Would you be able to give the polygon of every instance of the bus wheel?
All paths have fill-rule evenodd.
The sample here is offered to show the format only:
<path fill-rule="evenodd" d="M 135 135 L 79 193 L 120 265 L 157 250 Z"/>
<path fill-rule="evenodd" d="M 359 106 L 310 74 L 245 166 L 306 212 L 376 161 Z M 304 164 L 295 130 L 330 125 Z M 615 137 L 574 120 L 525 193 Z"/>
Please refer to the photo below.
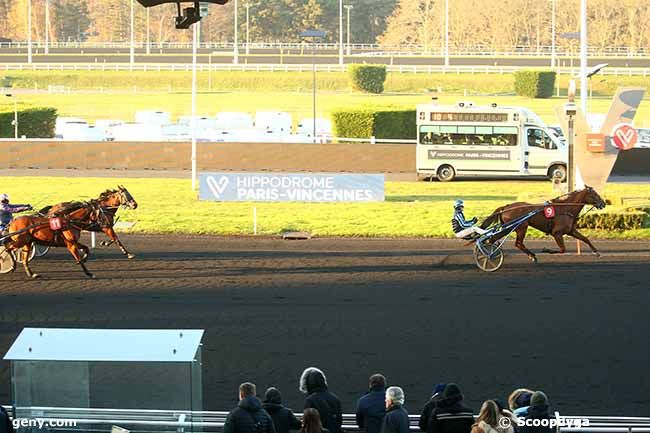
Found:
<path fill-rule="evenodd" d="M 559 164 L 550 167 L 548 172 L 548 176 L 550 180 L 552 180 L 556 178 L 560 178 L 560 182 L 565 182 L 567 178 L 567 171 L 566 166 Z"/>
<path fill-rule="evenodd" d="M 440 167 L 439 167 L 437 172 L 437 176 L 440 181 L 442 182 L 446 182 L 450 181 L 454 179 L 456 175 L 455 171 L 453 167 L 449 165 L 444 165 Z"/>

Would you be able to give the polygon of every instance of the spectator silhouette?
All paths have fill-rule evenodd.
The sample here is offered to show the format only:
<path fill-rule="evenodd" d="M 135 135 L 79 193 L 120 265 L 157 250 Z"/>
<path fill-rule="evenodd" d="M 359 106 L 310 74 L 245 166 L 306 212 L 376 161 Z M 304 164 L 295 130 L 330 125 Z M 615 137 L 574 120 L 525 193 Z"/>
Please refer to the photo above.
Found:
<path fill-rule="evenodd" d="M 514 429 L 512 419 L 508 416 L 504 416 L 501 412 L 501 410 L 496 402 L 492 400 L 488 400 L 483 403 L 476 422 L 472 427 L 471 433 L 514 433 Z M 507 421 L 503 421 L 504 417 Z"/>
<path fill-rule="evenodd" d="M 331 433 L 341 433 L 342 419 L 342 414 L 341 403 L 337 396 L 329 391 L 327 381 L 325 375 L 320 369 L 313 367 L 309 367 L 303 371 L 300 380 L 300 391 L 307 394 L 304 408 L 314 408 L 319 412 L 320 418 L 323 428 L 327 429 Z"/>
<path fill-rule="evenodd" d="M 323 428 L 318 410 L 311 408 L 305 408 L 303 414 L 302 427 L 299 433 L 332 433 L 328 430 Z"/>
<path fill-rule="evenodd" d="M 301 427 L 301 423 L 296 417 L 291 409 L 286 407 L 282 403 L 282 397 L 280 392 L 276 387 L 271 387 L 266 390 L 263 403 L 263 408 L 272 418 L 276 433 L 287 433 L 291 430 L 299 430 Z"/>
<path fill-rule="evenodd" d="M 385 399 L 386 414 L 383 420 L 381 428 L 381 433 L 409 433 L 409 425 L 410 425 L 408 412 L 403 406 L 405 397 L 403 390 L 399 387 L 392 386 L 386 390 Z"/>
<path fill-rule="evenodd" d="M 224 425 L 223 433 L 275 433 L 275 431 L 272 419 L 267 412 L 263 409 L 261 401 L 256 396 L 256 386 L 251 383 L 247 382 L 241 384 L 239 388 L 239 405 L 229 412 Z"/>
<path fill-rule="evenodd" d="M 524 422 L 529 421 L 534 422 L 534 420 L 549 420 L 554 418 L 550 414 L 550 410 L 549 401 L 545 393 L 541 391 L 535 391 L 530 398 L 530 405 L 528 409 L 528 413 L 524 419 Z M 538 426 L 528 425 L 520 426 L 517 430 L 518 433 L 552 433 L 556 430 L 549 425 L 543 426 L 540 422 Z"/>
<path fill-rule="evenodd" d="M 446 385 L 447 384 L 441 383 L 436 385 L 428 402 L 424 406 L 420 416 L 419 423 L 419 427 L 422 432 L 427 432 L 428 424 L 431 414 L 437 403 L 443 397 L 443 393 Z"/>
<path fill-rule="evenodd" d="M 437 403 L 431 414 L 427 428 L 427 433 L 470 433 L 473 423 L 474 425 L 473 410 L 463 405 L 463 395 L 459 387 L 454 383 L 448 383 L 445 388 L 442 399 Z"/>
<path fill-rule="evenodd" d="M 385 400 L 386 378 L 380 374 L 373 374 L 369 380 L 369 390 L 358 400 L 356 411 L 356 422 L 359 428 L 366 433 L 380 433 L 382 422 L 386 413 Z"/>

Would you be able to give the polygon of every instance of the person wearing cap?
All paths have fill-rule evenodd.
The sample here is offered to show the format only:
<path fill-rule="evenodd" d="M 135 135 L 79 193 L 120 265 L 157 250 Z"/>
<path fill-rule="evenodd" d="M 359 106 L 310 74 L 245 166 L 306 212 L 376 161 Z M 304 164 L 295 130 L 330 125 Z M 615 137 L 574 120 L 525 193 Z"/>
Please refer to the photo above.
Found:
<path fill-rule="evenodd" d="M 405 398 L 403 390 L 399 387 L 395 386 L 391 386 L 386 390 L 385 399 L 386 414 L 381 425 L 381 433 L 409 433 L 410 425 L 408 412 L 403 406 Z"/>
<path fill-rule="evenodd" d="M 471 238 L 486 233 L 486 231 L 475 225 L 479 220 L 475 217 L 470 220 L 466 220 L 463 212 L 464 210 L 464 201 L 459 199 L 454 202 L 454 214 L 452 218 L 452 228 L 457 238 Z"/>
<path fill-rule="evenodd" d="M 435 387 L 429 400 L 424 406 L 420 416 L 419 423 L 419 427 L 422 432 L 427 432 L 428 423 L 431 413 L 435 407 L 437 403 L 443 396 L 443 394 L 446 384 L 442 383 L 438 383 Z"/>
<path fill-rule="evenodd" d="M 385 404 L 386 378 L 380 374 L 373 374 L 369 380 L 369 389 L 358 401 L 356 409 L 356 421 L 359 428 L 366 433 L 380 433 L 382 422 L 386 413 Z"/>
<path fill-rule="evenodd" d="M 528 409 L 528 413 L 524 419 L 524 422 L 528 420 L 538 420 L 553 419 L 554 417 L 550 415 L 550 407 L 548 398 L 544 392 L 540 391 L 535 391 L 531 396 L 530 401 L 530 405 Z M 517 430 L 518 433 L 553 433 L 555 429 L 548 425 L 544 425 L 541 424 L 536 426 L 532 425 L 526 425 L 520 426 Z"/>
<path fill-rule="evenodd" d="M 280 392 L 276 387 L 271 387 L 266 390 L 263 402 L 263 408 L 272 418 L 276 433 L 289 433 L 290 430 L 299 430 L 302 426 L 300 421 L 296 417 L 291 409 L 286 407 L 282 403 L 282 397 Z"/>
<path fill-rule="evenodd" d="M 13 205 L 9 203 L 10 200 L 8 194 L 0 194 L 0 232 L 4 232 L 11 222 L 13 218 L 13 214 L 20 212 L 28 211 L 32 210 L 32 206 L 28 204 L 23 205 L 19 204 Z"/>
<path fill-rule="evenodd" d="M 472 409 L 463 404 L 464 397 L 458 385 L 454 383 L 450 383 L 445 386 L 443 394 L 443 398 L 439 401 L 431 413 L 428 424 L 427 433 L 470 433 L 474 420 Z"/>

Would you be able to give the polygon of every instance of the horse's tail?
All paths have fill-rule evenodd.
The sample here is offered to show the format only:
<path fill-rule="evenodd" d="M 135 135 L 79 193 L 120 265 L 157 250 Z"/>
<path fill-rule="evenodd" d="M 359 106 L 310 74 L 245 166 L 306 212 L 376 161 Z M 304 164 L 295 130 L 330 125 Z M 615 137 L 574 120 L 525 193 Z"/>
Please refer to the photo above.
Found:
<path fill-rule="evenodd" d="M 505 206 L 498 208 L 481 223 L 480 228 L 485 229 L 491 225 L 496 222 L 502 223 L 502 221 L 501 217 L 502 213 L 505 208 Z"/>

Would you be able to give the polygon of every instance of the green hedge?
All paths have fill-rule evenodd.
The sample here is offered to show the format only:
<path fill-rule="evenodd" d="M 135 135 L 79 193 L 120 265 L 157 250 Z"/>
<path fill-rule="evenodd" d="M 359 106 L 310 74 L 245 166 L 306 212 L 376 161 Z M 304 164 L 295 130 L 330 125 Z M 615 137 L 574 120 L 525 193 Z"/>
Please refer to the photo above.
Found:
<path fill-rule="evenodd" d="M 383 92 L 387 74 L 386 69 L 386 65 L 354 64 L 348 66 L 349 77 L 351 89 L 359 91 L 378 94 Z"/>
<path fill-rule="evenodd" d="M 332 112 L 332 121 L 335 135 L 339 137 L 356 138 L 368 138 L 373 136 L 379 139 L 415 139 L 417 134 L 416 127 L 416 111 L 411 109 L 369 109 L 345 110 L 340 110 Z"/>
<path fill-rule="evenodd" d="M 646 212 L 638 211 L 629 211 L 627 212 L 591 212 L 581 216 L 578 222 L 578 226 L 582 228 L 603 230 L 612 231 L 622 231 L 639 229 L 644 228 L 644 224 L 647 216 Z"/>
<path fill-rule="evenodd" d="M 41 108 L 31 108 L 18 111 L 18 137 L 26 136 L 28 138 L 50 138 L 54 137 L 55 125 L 57 114 L 56 108 L 43 107 Z M 0 138 L 14 138 L 15 132 L 13 122 L 15 113 L 12 111 L 0 113 Z"/>
<path fill-rule="evenodd" d="M 517 95 L 532 98 L 549 98 L 553 96 L 556 77 L 556 73 L 552 71 L 528 71 L 524 70 L 515 72 L 515 90 Z"/>

